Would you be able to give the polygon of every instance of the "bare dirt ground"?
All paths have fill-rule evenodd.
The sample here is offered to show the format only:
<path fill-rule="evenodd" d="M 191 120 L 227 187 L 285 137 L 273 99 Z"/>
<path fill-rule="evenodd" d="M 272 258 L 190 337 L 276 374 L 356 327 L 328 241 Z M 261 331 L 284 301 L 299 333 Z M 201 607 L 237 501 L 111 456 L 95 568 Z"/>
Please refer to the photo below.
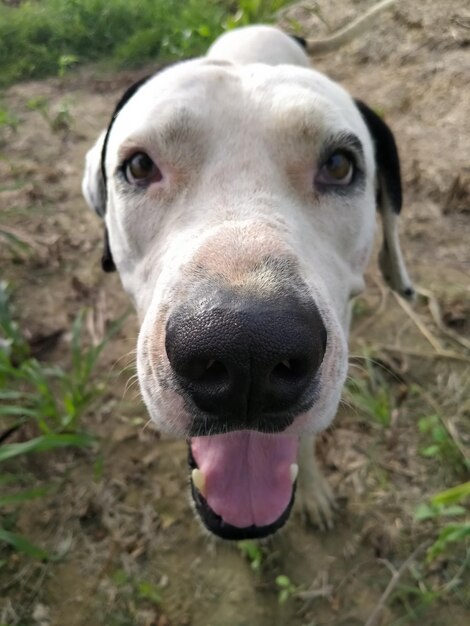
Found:
<path fill-rule="evenodd" d="M 366 293 L 358 300 L 351 341 L 351 376 L 372 386 L 372 414 L 381 393 L 392 415 L 386 424 L 354 406 L 342 408 L 333 428 L 319 441 L 319 454 L 341 504 L 335 529 L 324 534 L 307 527 L 296 513 L 285 530 L 262 547 L 262 571 L 254 572 L 240 548 L 207 539 L 192 514 L 188 496 L 185 442 L 160 440 L 151 428 L 142 428 L 148 419 L 134 388 L 125 393 L 138 322 L 132 316 L 103 355 L 99 374 L 107 386 L 97 408 L 85 418 L 85 428 L 103 438 L 96 451 L 36 458 L 34 469 L 39 481 L 61 480 L 59 492 L 23 506 L 17 527 L 33 541 L 65 554 L 57 562 L 35 563 L 15 553 L 6 553 L 7 563 L 0 570 L 0 623 L 24 626 L 96 626 L 100 625 L 175 626 L 351 626 L 365 624 L 381 597 L 393 573 L 420 544 L 433 535 L 433 526 L 414 521 L 413 510 L 428 496 L 465 479 L 444 449 L 427 459 L 419 451 L 434 442 L 417 427 L 420 418 L 440 413 L 452 446 L 468 450 L 469 366 L 470 298 L 470 10 L 466 0 L 425 1 L 401 4 L 379 18 L 367 35 L 337 53 L 315 60 L 315 65 L 383 114 L 395 131 L 401 154 L 406 199 L 401 224 L 403 246 L 414 280 L 423 291 L 411 311 L 384 287 L 374 260 L 369 268 Z M 92 67 L 64 78 L 17 85 L 6 91 L 2 102 L 20 118 L 19 130 L 0 129 L 0 198 L 2 226 L 32 244 L 31 252 L 22 257 L 0 242 L 1 277 L 15 285 L 14 301 L 23 327 L 31 337 L 69 328 L 80 306 L 93 310 L 94 332 L 130 308 L 116 275 L 104 275 L 100 270 L 101 224 L 81 200 L 80 185 L 84 154 L 106 123 L 121 91 L 142 72 L 106 75 Z M 427 567 L 419 554 L 392 592 L 376 625 L 423 624 L 434 626 L 469 624 L 469 576 L 463 567 L 464 545 Z M 346 23 L 371 3 L 360 0 L 321 0 L 292 8 L 282 17 L 285 27 L 295 19 L 308 36 L 317 36 Z M 276 576 L 286 575 L 293 586 L 287 602 L 279 604 Z M 38 96 L 46 99 L 49 118 L 64 122 L 53 124 L 26 104 Z M 68 334 L 47 357 L 50 362 L 66 359 Z"/>

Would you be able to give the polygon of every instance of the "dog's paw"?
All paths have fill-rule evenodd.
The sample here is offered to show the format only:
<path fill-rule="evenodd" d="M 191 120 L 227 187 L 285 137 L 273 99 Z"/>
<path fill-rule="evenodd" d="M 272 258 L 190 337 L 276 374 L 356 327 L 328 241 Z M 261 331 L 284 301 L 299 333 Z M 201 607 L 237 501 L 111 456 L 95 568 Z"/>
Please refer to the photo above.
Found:
<path fill-rule="evenodd" d="M 304 481 L 299 481 L 298 490 L 301 514 L 305 522 L 322 530 L 332 529 L 334 525 L 334 519 L 337 506 L 334 494 L 327 480 L 318 469 L 308 483 Z"/>

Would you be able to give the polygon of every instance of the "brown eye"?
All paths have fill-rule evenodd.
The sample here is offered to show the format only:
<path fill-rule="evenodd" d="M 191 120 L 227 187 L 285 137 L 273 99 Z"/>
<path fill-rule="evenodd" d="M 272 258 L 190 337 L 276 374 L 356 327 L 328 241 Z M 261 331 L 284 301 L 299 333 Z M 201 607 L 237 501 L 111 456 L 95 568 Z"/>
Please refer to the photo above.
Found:
<path fill-rule="evenodd" d="M 338 151 L 333 153 L 323 165 L 317 178 L 317 182 L 327 185 L 340 185 L 344 186 L 350 184 L 353 178 L 355 170 L 353 158 L 347 153 L 342 151 Z"/>
<path fill-rule="evenodd" d="M 146 153 L 142 152 L 137 152 L 124 164 L 124 174 L 127 182 L 137 184 L 149 184 L 153 182 L 158 182 L 163 178 L 160 170 Z"/>

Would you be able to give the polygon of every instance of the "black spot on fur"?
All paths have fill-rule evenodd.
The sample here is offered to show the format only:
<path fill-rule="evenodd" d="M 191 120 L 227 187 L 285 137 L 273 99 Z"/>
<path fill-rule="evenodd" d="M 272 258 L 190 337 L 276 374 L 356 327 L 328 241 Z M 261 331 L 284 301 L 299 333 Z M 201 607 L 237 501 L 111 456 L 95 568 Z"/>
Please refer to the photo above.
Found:
<path fill-rule="evenodd" d="M 114 110 L 109 124 L 106 133 L 101 153 L 101 175 L 102 179 L 104 196 L 103 201 L 103 214 L 105 214 L 107 202 L 107 176 L 105 163 L 106 157 L 106 153 L 110 132 L 119 113 L 127 102 L 132 98 L 142 85 L 146 83 L 152 75 L 148 75 L 134 83 L 127 89 L 119 100 Z M 104 236 L 104 247 L 101 261 L 102 269 L 106 272 L 112 272 L 116 270 L 110 247 L 107 229 L 105 227 Z"/>
<path fill-rule="evenodd" d="M 307 42 L 305 38 L 295 35 L 290 35 L 290 37 L 296 41 L 306 52 L 307 49 Z"/>
<path fill-rule="evenodd" d="M 151 75 L 148 75 L 131 85 L 124 93 L 118 102 L 113 112 L 110 122 L 108 126 L 103 144 L 101 155 L 101 171 L 105 196 L 105 208 L 106 210 L 107 192 L 107 177 L 105 163 L 106 153 L 110 132 L 119 113 L 125 105 L 139 89 L 144 84 L 148 81 Z"/>
<path fill-rule="evenodd" d="M 116 271 L 116 267 L 114 263 L 109 243 L 109 238 L 107 229 L 105 226 L 104 233 L 104 247 L 101 262 L 102 267 L 103 271 L 108 273 Z"/>
<path fill-rule="evenodd" d="M 387 124 L 371 109 L 366 104 L 359 100 L 354 100 L 368 128 L 374 142 L 376 160 L 380 182 L 384 188 L 379 188 L 379 194 L 385 193 L 389 199 L 395 213 L 399 214 L 402 206 L 402 192 L 400 168 L 400 164 L 398 150 L 393 133 Z"/>

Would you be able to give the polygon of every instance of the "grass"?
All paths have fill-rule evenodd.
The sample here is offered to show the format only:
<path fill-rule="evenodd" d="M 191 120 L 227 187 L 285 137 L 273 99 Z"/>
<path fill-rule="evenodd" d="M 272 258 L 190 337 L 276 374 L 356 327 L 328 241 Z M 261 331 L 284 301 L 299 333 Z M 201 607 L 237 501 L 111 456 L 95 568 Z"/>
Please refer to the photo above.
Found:
<path fill-rule="evenodd" d="M 461 595 L 468 604 L 463 573 L 469 563 L 468 484 L 462 476 L 469 468 L 449 427 L 455 414 L 464 422 L 464 395 L 456 396 L 436 379 L 418 370 L 404 373 L 408 396 L 402 402 L 398 387 L 386 371 L 367 358 L 361 374 L 348 383 L 346 398 L 365 425 L 372 424 L 378 451 L 386 451 L 384 445 L 392 445 L 385 435 L 394 433 L 392 416 L 398 406 L 399 427 L 409 435 L 410 455 L 415 447 L 425 479 L 398 474 L 380 489 L 391 493 L 386 505 L 394 498 L 401 501 L 392 510 L 402 529 L 398 548 L 389 556 L 396 565 L 405 558 L 409 543 L 429 539 L 429 547 L 408 566 L 390 601 L 395 615 L 401 615 L 392 624 L 426 623 L 435 603 L 456 605 Z M 140 64 L 151 58 L 176 59 L 201 52 L 223 30 L 255 21 L 267 21 L 281 2 L 208 2 L 123 2 L 46 0 L 22 3 L 17 7 L 0 6 L 0 59 L 2 63 L 1 84 L 6 85 L 14 81 L 50 75 L 62 77 L 81 64 L 105 58 L 121 66 Z M 83 313 L 78 316 L 73 326 L 69 367 L 48 366 L 34 358 L 12 312 L 8 291 L 2 287 L 0 294 L 0 437 L 5 437 L 0 449 L 0 571 L 5 558 L 20 572 L 17 551 L 38 559 L 51 559 L 51 553 L 20 535 L 17 520 L 32 499 L 47 497 L 52 487 L 38 482 L 32 469 L 34 456 L 43 460 L 61 447 L 88 446 L 93 440 L 82 428 L 82 417 L 102 392 L 95 371 L 101 348 L 83 346 Z M 108 623 L 135 624 L 133 606 L 158 607 L 165 599 L 164 589 L 146 579 L 119 572 L 111 580 L 117 591 L 116 616 Z M 264 545 L 243 541 L 239 548 L 255 573 L 254 587 L 266 584 L 259 574 L 271 557 Z M 281 604 L 300 601 L 293 580 L 304 582 L 301 577 L 282 574 L 267 582 Z M 56 121 L 47 101 L 40 97 L 27 103 L 54 128 L 71 125 L 66 100 Z M 6 245 L 12 256 L 20 258 L 28 252 L 28 246 L 5 228 L 0 230 L 0 245 Z M 19 130 L 17 114 L 0 103 L 0 131 L 7 139 Z M 423 500 L 413 516 L 408 513 L 415 508 L 415 492 Z M 103 457 L 95 465 L 95 475 L 99 477 L 103 470 Z M 446 484 L 455 486 L 429 498 L 426 494 L 439 491 Z M 429 406 L 428 396 L 436 398 L 437 407 Z M 422 388 L 413 390 L 412 380 L 418 380 Z M 0 611 L 0 624 L 8 621 Z M 28 606 L 23 597 L 16 605 Z M 370 463 L 374 464 L 376 456 L 370 455 Z M 384 519 L 391 515 L 385 507 Z M 47 567 L 37 562 L 33 567 Z"/>
<path fill-rule="evenodd" d="M 391 415 L 393 408 L 393 395 L 389 384 L 384 375 L 384 371 L 381 367 L 377 367 L 375 361 L 367 354 L 360 360 L 363 364 L 360 375 L 348 378 L 343 394 L 344 401 L 356 411 L 381 426 L 386 427 L 390 426 Z"/>
<path fill-rule="evenodd" d="M 250 564 L 251 569 L 255 572 L 259 572 L 265 559 L 265 554 L 263 551 L 263 547 L 257 541 L 249 540 L 238 541 L 238 548 Z"/>
<path fill-rule="evenodd" d="M 410 379 L 406 371 L 397 376 L 382 365 L 380 352 L 375 351 L 375 358 L 371 358 L 373 351 L 361 358 L 361 366 L 353 368 L 353 375 L 348 380 L 344 393 L 344 400 L 363 423 L 375 424 L 375 431 L 381 431 L 385 442 L 394 440 L 386 437 L 396 428 L 409 430 L 409 437 L 416 442 L 416 451 L 428 468 L 427 482 L 421 488 L 429 490 L 429 483 L 436 485 L 436 479 L 455 486 L 423 499 L 414 512 L 412 545 L 421 540 L 422 550 L 405 561 L 399 572 L 395 568 L 391 584 L 393 591 L 386 600 L 402 617 L 392 622 L 393 626 L 422 622 L 437 603 L 460 603 L 466 607 L 470 599 L 465 589 L 465 580 L 468 575 L 470 560 L 470 524 L 469 520 L 470 482 L 458 482 L 468 476 L 469 462 L 458 426 L 463 427 L 464 407 L 455 408 L 452 404 L 444 376 L 431 395 L 429 390 L 416 383 L 412 372 Z M 462 375 L 458 387 L 466 388 L 466 376 Z M 399 423 L 394 426 L 391 418 L 395 410 Z M 380 484 L 380 490 L 390 491 L 390 485 Z M 436 413 L 425 413 L 430 405 Z M 454 372 L 453 381 L 459 380 Z M 406 546 L 406 537 L 401 540 Z"/>
<path fill-rule="evenodd" d="M 463 473 L 470 469 L 469 461 L 462 454 L 451 437 L 442 419 L 439 415 L 434 414 L 420 418 L 418 424 L 419 430 L 425 442 L 419 451 L 422 456 L 426 458 L 434 459 L 439 463 L 447 465 L 455 471 Z"/>
<path fill-rule="evenodd" d="M 470 482 L 465 482 L 457 485 L 433 496 L 428 503 L 421 504 L 415 512 L 415 517 L 418 521 L 431 520 L 437 520 L 439 524 L 437 536 L 427 553 L 427 560 L 431 562 L 453 544 L 460 543 L 464 546 L 470 538 L 470 522 L 468 518 L 468 504 L 470 500 Z M 456 520 L 447 524 L 448 519 Z"/>
<path fill-rule="evenodd" d="M 16 6 L 0 5 L 0 65 L 2 69 L 0 76 L 0 87 L 22 80 L 55 75 L 62 76 L 73 67 L 84 63 L 105 59 L 112 60 L 120 66 L 131 66 L 144 63 L 150 59 L 178 59 L 199 54 L 224 30 L 252 22 L 272 20 L 275 11 L 285 4 L 286 0 L 242 0 L 238 2 L 211 0 L 138 0 L 132 3 L 125 0 L 41 0 L 41 2 L 23 2 Z M 8 124 L 15 122 L 8 117 Z"/>
<path fill-rule="evenodd" d="M 275 580 L 275 582 L 278 588 L 278 600 L 279 604 L 283 604 L 286 602 L 298 592 L 299 588 L 293 584 L 288 576 L 284 575 L 278 575 Z"/>
<path fill-rule="evenodd" d="M 30 99 L 26 104 L 28 109 L 38 112 L 50 127 L 51 132 L 65 131 L 70 130 L 73 124 L 73 119 L 70 110 L 69 104 L 65 99 L 60 103 L 58 111 L 55 115 L 52 115 L 49 109 L 49 104 L 48 99 L 41 96 Z"/>
<path fill-rule="evenodd" d="M 101 352 L 121 323 L 113 325 L 107 336 L 96 346 L 85 347 L 83 340 L 83 312 L 79 313 L 73 324 L 72 331 L 70 368 L 66 370 L 58 366 L 50 366 L 40 362 L 31 355 L 29 345 L 14 318 L 11 305 L 9 289 L 5 283 L 0 283 L 0 482 L 2 488 L 0 498 L 0 512 L 5 520 L 0 525 L 0 543 L 6 543 L 29 556 L 42 559 L 48 556 L 46 551 L 32 544 L 14 530 L 17 508 L 26 501 L 45 495 L 47 488 L 25 488 L 24 470 L 27 459 L 32 453 L 42 453 L 65 447 L 78 447 L 89 446 L 94 440 L 92 436 L 81 430 L 80 418 L 93 400 L 101 393 L 102 389 L 91 379 Z M 11 443 L 4 443 L 17 432 L 27 440 Z"/>
<path fill-rule="evenodd" d="M 0 129 L 5 128 L 10 128 L 13 132 L 17 132 L 18 127 L 19 123 L 19 119 L 13 112 L 1 105 L 0 106 Z"/>

